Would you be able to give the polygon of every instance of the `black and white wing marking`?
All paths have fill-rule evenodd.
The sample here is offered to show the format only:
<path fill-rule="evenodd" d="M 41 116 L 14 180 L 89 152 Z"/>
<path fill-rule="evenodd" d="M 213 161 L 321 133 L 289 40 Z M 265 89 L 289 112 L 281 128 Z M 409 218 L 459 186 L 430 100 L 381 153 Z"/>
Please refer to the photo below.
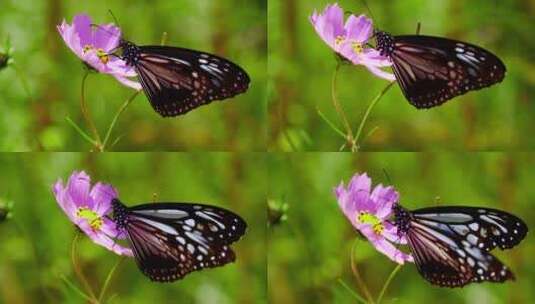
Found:
<path fill-rule="evenodd" d="M 502 81 L 505 75 L 506 67 L 500 59 L 489 51 L 469 43 L 438 37 L 419 35 L 413 35 L 391 36 L 383 32 L 378 32 L 377 37 L 378 50 L 392 60 L 394 73 L 402 91 L 408 101 L 417 108 L 429 108 L 440 105 L 453 97 L 464 94 L 469 91 L 481 89 Z"/>
<path fill-rule="evenodd" d="M 528 229 L 525 223 L 519 218 L 509 213 L 497 209 L 473 207 L 442 206 L 417 209 L 411 212 L 415 219 L 422 223 L 439 228 L 466 240 L 472 245 L 477 247 L 482 250 L 489 251 L 497 247 L 501 249 L 508 249 L 514 247 L 523 240 L 527 233 Z"/>
<path fill-rule="evenodd" d="M 168 282 L 180 279 L 190 272 L 207 268 L 222 266 L 235 260 L 235 255 L 229 245 L 239 239 L 245 233 L 246 223 L 237 215 L 227 210 L 212 206 L 198 204 L 178 203 L 155 203 L 141 205 L 129 208 L 126 229 L 139 268 L 153 281 Z"/>
<path fill-rule="evenodd" d="M 215 100 L 220 100 L 232 97 L 238 94 L 245 92 L 248 88 L 250 80 L 246 72 L 239 66 L 219 56 L 203 52 L 181 48 L 162 46 L 139 46 L 139 56 L 134 66 L 144 90 L 153 108 L 161 115 L 165 117 L 184 114 L 195 108 L 209 103 Z"/>
<path fill-rule="evenodd" d="M 513 273 L 488 251 L 497 246 L 503 249 L 512 247 L 519 243 L 525 236 L 527 232 L 527 228 L 524 222 L 515 216 L 499 210 L 484 208 L 448 206 L 419 209 L 412 212 L 397 206 L 396 211 L 396 224 L 402 234 L 406 237 L 418 270 L 423 277 L 433 284 L 441 286 L 454 287 L 460 287 L 472 282 L 481 282 L 485 281 L 500 282 L 514 279 Z"/>

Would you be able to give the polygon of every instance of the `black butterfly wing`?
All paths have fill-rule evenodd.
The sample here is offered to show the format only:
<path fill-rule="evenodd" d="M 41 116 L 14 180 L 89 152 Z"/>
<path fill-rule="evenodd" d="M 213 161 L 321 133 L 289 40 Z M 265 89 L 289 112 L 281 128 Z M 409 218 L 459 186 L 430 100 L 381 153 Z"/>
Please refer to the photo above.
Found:
<path fill-rule="evenodd" d="M 431 226 L 454 235 L 459 238 L 463 238 L 471 244 L 485 251 L 489 251 L 493 249 L 497 246 L 502 249 L 507 249 L 516 246 L 526 236 L 528 229 L 526 225 L 521 219 L 514 215 L 497 209 L 477 207 L 453 206 L 439 206 L 419 209 L 412 211 L 412 215 L 421 223 Z"/>
<path fill-rule="evenodd" d="M 184 114 L 202 105 L 208 104 L 214 100 L 220 100 L 232 97 L 247 90 L 250 80 L 246 72 L 239 66 L 221 57 L 207 53 L 188 49 L 164 46 L 140 46 L 139 58 L 135 64 L 135 68 L 143 88 L 153 108 L 164 117 Z"/>
<path fill-rule="evenodd" d="M 420 274 L 427 280 L 433 284 L 445 287 L 461 287 L 472 282 L 481 282 L 485 281 L 498 282 L 502 282 L 511 279 L 515 279 L 513 273 L 495 257 L 487 252 L 480 249 L 463 240 L 461 240 L 452 235 L 448 235 L 441 230 L 437 230 L 416 221 L 411 221 L 410 228 L 406 235 L 407 241 L 413 255 L 415 263 Z"/>
<path fill-rule="evenodd" d="M 461 95 L 469 91 L 481 89 L 502 81 L 505 75 L 506 69 L 502 61 L 492 53 L 480 47 L 464 42 L 438 37 L 418 35 L 403 35 L 394 37 L 394 47 L 390 57 L 393 63 L 393 70 L 403 93 L 409 102 L 417 108 L 428 108 L 437 106 L 456 96 Z"/>
<path fill-rule="evenodd" d="M 245 233 L 246 227 L 245 221 L 231 211 L 207 205 L 182 203 L 156 203 L 136 206 L 128 209 L 128 218 L 126 226 L 127 233 L 139 268 L 153 281 L 168 282 L 180 279 L 190 272 L 207 268 L 222 266 L 235 260 L 235 254 L 228 245 L 238 240 Z"/>
<path fill-rule="evenodd" d="M 527 235 L 527 227 L 523 221 L 514 215 L 496 209 L 472 207 L 452 206 L 445 206 L 418 209 L 410 213 L 409 227 L 406 232 L 406 236 L 418 269 L 422 276 L 432 283 L 441 286 L 456 287 L 465 285 L 471 282 L 480 282 L 484 281 L 501 282 L 514 278 L 512 272 L 496 258 L 487 252 L 498 246 L 503 249 L 510 248 L 518 244 Z"/>

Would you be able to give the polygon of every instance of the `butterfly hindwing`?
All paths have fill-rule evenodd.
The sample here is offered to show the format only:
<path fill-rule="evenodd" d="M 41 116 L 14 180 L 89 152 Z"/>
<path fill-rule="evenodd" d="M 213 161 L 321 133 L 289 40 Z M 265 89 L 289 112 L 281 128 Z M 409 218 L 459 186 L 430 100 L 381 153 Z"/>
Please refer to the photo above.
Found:
<path fill-rule="evenodd" d="M 235 255 L 229 245 L 237 240 L 245 233 L 246 223 L 237 215 L 230 211 L 218 207 L 193 203 L 154 203 L 140 205 L 130 208 L 125 207 L 126 217 L 124 222 L 119 221 L 117 225 L 126 230 L 138 266 L 152 281 L 168 282 L 180 279 L 190 272 L 207 268 L 222 266 L 235 260 Z"/>

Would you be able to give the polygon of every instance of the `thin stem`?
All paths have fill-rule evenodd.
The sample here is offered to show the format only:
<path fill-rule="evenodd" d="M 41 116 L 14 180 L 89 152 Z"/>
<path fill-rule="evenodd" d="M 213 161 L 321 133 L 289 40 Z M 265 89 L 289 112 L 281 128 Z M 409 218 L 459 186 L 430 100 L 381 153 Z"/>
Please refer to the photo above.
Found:
<path fill-rule="evenodd" d="M 94 140 L 87 134 L 75 123 L 68 117 L 66 117 L 66 121 L 80 134 L 83 138 L 93 145 L 97 146 L 97 142 Z"/>
<path fill-rule="evenodd" d="M 319 116 L 332 128 L 335 132 L 345 139 L 346 137 L 346 136 L 340 129 L 336 127 L 334 123 L 329 120 L 319 109 L 320 108 L 316 108 L 317 111 Z"/>
<path fill-rule="evenodd" d="M 17 62 L 13 62 L 11 65 L 15 72 L 21 82 L 23 89 L 25 92 L 27 96 L 30 101 L 33 101 L 33 98 L 31 93 L 30 90 L 29 84 L 23 70 L 20 69 L 16 63 Z"/>
<path fill-rule="evenodd" d="M 104 284 L 99 295 L 98 301 L 101 302 L 102 302 L 105 295 L 110 282 L 113 276 L 113 275 L 118 267 L 122 262 L 124 260 L 124 256 L 121 256 L 116 263 L 112 268 L 108 274 L 107 276 Z"/>
<path fill-rule="evenodd" d="M 85 101 L 85 85 L 88 75 L 89 77 L 89 73 L 90 72 L 86 71 L 83 77 L 81 87 L 81 91 L 80 104 L 83 116 L 86 121 L 86 122 L 94 135 L 95 140 L 96 142 L 95 146 L 98 151 L 102 151 L 102 146 L 100 136 L 99 137 L 98 131 L 92 119 L 88 108 Z"/>
<path fill-rule="evenodd" d="M 337 63 L 335 70 L 332 77 L 331 92 L 331 97 L 334 107 L 343 123 L 345 127 L 347 133 L 346 135 L 346 139 L 350 145 L 353 141 L 353 134 L 348 120 L 336 96 L 336 87 L 337 77 L 341 64 Z"/>
<path fill-rule="evenodd" d="M 76 255 L 76 243 L 80 234 L 77 231 L 74 238 L 72 242 L 71 254 L 71 258 L 73 266 L 75 273 L 84 286 L 87 292 L 90 296 L 92 300 L 92 302 L 97 302 L 97 300 L 93 291 L 90 285 L 84 275 L 82 271 L 77 262 Z"/>
<path fill-rule="evenodd" d="M 110 138 L 112 130 L 117 122 L 119 117 L 126 109 L 139 93 L 141 91 L 136 91 L 135 93 L 124 102 L 115 115 L 108 129 L 103 142 L 102 145 L 102 151 L 104 150 Z"/>
<path fill-rule="evenodd" d="M 349 291 L 352 296 L 358 301 L 365 304 L 367 303 L 366 300 L 365 300 L 353 290 L 341 279 L 339 277 L 338 281 L 345 289 Z"/>
<path fill-rule="evenodd" d="M 82 291 L 74 284 L 67 279 L 64 275 L 60 275 L 60 277 L 68 287 L 69 287 L 78 294 L 89 302 L 94 302 L 94 299 L 93 299 Z"/>
<path fill-rule="evenodd" d="M 372 109 L 385 93 L 391 88 L 395 81 L 392 81 L 375 97 L 369 105 L 361 121 L 355 136 L 354 141 L 356 145 L 356 150 L 358 151 L 360 147 L 359 139 L 364 128 L 364 126 L 367 121 Z"/>
<path fill-rule="evenodd" d="M 369 290 L 367 286 L 361 276 L 354 258 L 355 254 L 355 249 L 358 242 L 358 238 L 352 246 L 351 253 L 351 268 L 353 273 L 357 280 L 357 282 L 359 286 L 362 290 L 369 304 L 370 303 L 374 303 L 373 299 Z"/>
<path fill-rule="evenodd" d="M 390 283 L 397 273 L 401 268 L 402 264 L 398 264 L 391 273 L 388 278 L 380 292 L 378 297 L 377 300 L 377 304 L 380 304 L 385 293 Z"/>

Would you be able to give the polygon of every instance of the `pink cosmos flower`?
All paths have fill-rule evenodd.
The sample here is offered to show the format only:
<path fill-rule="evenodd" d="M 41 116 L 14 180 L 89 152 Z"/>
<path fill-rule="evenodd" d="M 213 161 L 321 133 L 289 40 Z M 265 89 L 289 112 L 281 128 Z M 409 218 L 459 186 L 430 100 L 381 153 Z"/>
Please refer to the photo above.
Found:
<path fill-rule="evenodd" d="M 89 176 L 84 172 L 74 172 L 70 177 L 65 187 L 61 179 L 56 182 L 53 187 L 53 192 L 59 205 L 73 223 L 77 225 L 92 241 L 114 252 L 119 255 L 133 256 L 131 249 L 122 246 L 115 242 L 112 238 L 124 238 L 125 236 L 120 234 L 116 227 L 115 223 L 106 216 L 111 210 L 111 203 L 112 199 L 118 197 L 117 192 L 111 185 L 98 182 L 91 188 L 91 181 Z"/>
<path fill-rule="evenodd" d="M 392 206 L 399 200 L 399 193 L 391 186 L 385 187 L 379 183 L 371 192 L 371 180 L 366 173 L 360 175 L 357 173 L 353 177 L 345 189 L 343 182 L 337 187 L 334 190 L 339 205 L 345 215 L 350 221 L 354 227 L 360 231 L 372 244 L 376 249 L 397 263 L 402 264 L 406 261 L 413 262 L 412 256 L 404 253 L 395 247 L 392 243 L 406 244 L 406 238 L 398 236 L 396 226 L 387 221 L 392 212 Z"/>
<path fill-rule="evenodd" d="M 376 76 L 392 81 L 396 79 L 393 74 L 381 70 L 381 68 L 393 65 L 388 58 L 380 55 L 378 51 L 372 48 L 367 47 L 366 44 L 373 34 L 373 25 L 371 20 L 364 15 L 356 16 L 350 15 L 344 25 L 344 13 L 341 7 L 336 4 L 327 5 L 323 12 L 319 14 L 315 11 L 309 18 L 318 35 L 337 53 L 351 62 L 355 65 L 363 65 Z"/>
<path fill-rule="evenodd" d="M 141 84 L 128 78 L 137 76 L 136 72 L 121 59 L 116 56 L 110 55 L 117 47 L 120 41 L 121 33 L 120 29 L 112 24 L 100 25 L 92 26 L 92 22 L 90 17 L 84 14 L 74 16 L 72 25 L 67 24 L 64 20 L 57 28 L 61 36 L 67 45 L 78 57 L 100 73 L 110 74 L 123 84 L 137 90 L 141 90 Z"/>

